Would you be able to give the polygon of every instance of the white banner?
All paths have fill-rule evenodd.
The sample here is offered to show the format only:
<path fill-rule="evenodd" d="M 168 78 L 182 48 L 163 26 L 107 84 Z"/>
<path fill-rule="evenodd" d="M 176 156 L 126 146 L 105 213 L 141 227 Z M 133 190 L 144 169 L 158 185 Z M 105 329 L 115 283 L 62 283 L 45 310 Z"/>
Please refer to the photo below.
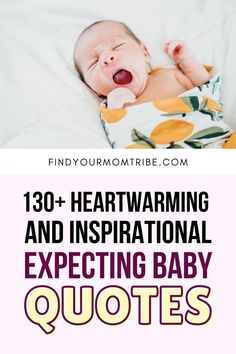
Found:
<path fill-rule="evenodd" d="M 170 174 L 236 174 L 236 154 L 235 150 L 181 150 L 155 150 L 151 151 L 143 150 L 132 150 L 82 149 L 2 149 L 0 152 L 0 173 L 5 174 L 105 174 Z"/>

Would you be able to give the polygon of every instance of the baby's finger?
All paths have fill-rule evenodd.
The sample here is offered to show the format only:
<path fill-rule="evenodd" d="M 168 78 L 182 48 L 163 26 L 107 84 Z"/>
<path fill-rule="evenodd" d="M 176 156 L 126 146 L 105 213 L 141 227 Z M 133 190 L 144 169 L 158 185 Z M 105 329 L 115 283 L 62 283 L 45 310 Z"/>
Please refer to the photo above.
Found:
<path fill-rule="evenodd" d="M 173 55 L 177 55 L 180 54 L 180 53 L 183 48 L 183 44 L 177 44 L 173 51 Z"/>
<path fill-rule="evenodd" d="M 171 42 L 169 41 L 170 42 L 166 42 L 163 47 L 163 49 L 166 53 L 168 50 L 168 48 Z"/>

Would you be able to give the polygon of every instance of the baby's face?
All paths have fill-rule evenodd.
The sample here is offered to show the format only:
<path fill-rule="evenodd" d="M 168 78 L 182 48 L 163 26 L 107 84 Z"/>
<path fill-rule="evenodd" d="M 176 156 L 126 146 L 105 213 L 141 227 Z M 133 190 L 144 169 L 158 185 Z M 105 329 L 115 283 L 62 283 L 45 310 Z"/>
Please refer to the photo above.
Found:
<path fill-rule="evenodd" d="M 125 30 L 121 24 L 113 22 L 103 22 L 87 30 L 78 41 L 75 50 L 75 60 L 80 69 L 85 81 L 91 89 L 95 91 L 100 96 L 106 96 L 114 89 L 118 87 L 125 87 L 132 91 L 135 96 L 139 96 L 143 91 L 146 85 L 148 76 L 146 63 L 150 61 L 150 56 L 146 47 L 142 44 L 137 43 Z"/>

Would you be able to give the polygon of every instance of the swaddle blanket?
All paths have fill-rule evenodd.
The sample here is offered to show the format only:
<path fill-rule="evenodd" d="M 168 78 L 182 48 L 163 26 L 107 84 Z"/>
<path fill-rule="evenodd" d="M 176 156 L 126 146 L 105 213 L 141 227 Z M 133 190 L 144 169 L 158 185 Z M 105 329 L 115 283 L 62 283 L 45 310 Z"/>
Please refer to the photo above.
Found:
<path fill-rule="evenodd" d="M 221 76 L 217 74 L 208 82 L 185 92 L 179 96 L 168 99 L 164 99 L 118 109 L 107 109 L 103 104 L 101 107 L 101 118 L 108 140 L 113 148 L 215 148 L 236 148 L 236 134 L 223 121 L 222 105 L 220 92 L 221 84 Z"/>

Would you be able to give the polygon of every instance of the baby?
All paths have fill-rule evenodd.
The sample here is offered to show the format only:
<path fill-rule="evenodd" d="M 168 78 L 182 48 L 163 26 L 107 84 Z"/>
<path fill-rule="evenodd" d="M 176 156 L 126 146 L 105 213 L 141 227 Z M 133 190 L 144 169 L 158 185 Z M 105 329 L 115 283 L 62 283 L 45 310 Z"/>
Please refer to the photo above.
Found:
<path fill-rule="evenodd" d="M 156 100 L 171 98 L 202 84 L 210 80 L 210 75 L 203 65 L 199 63 L 193 54 L 185 43 L 181 41 L 175 41 L 167 42 L 164 47 L 165 52 L 176 62 L 177 66 L 173 68 L 162 68 L 158 70 L 150 71 L 151 56 L 147 48 L 126 25 L 120 22 L 108 20 L 96 22 L 89 26 L 82 32 L 75 45 L 74 57 L 75 65 L 83 81 L 101 98 L 106 98 L 107 108 L 114 109 Z"/>

